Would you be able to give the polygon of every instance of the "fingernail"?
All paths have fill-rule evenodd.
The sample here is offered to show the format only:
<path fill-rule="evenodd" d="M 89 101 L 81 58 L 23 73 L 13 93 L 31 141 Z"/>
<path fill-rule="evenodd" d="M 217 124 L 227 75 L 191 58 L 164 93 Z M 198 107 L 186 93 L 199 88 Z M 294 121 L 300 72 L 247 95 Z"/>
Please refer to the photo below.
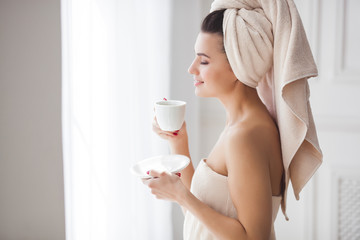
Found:
<path fill-rule="evenodd" d="M 149 171 L 145 172 L 148 174 L 149 174 Z"/>
<path fill-rule="evenodd" d="M 175 132 L 172 134 L 176 136 L 179 134 Z"/>
<path fill-rule="evenodd" d="M 181 177 L 181 173 L 174 173 L 178 176 Z"/>
<path fill-rule="evenodd" d="M 162 99 L 165 101 L 167 101 L 167 99 L 165 98 Z"/>
<path fill-rule="evenodd" d="M 175 133 L 177 133 L 181 130 L 176 130 Z"/>

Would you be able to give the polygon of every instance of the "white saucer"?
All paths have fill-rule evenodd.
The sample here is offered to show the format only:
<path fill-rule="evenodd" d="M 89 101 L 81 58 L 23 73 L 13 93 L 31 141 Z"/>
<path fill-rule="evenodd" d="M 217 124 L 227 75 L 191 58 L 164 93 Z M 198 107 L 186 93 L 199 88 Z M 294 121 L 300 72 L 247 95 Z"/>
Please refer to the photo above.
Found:
<path fill-rule="evenodd" d="M 159 172 L 166 171 L 172 173 L 176 173 L 182 170 L 190 163 L 190 159 L 186 156 L 182 155 L 163 155 L 161 156 L 157 156 L 145 159 L 137 163 L 130 169 L 133 174 L 139 177 L 144 178 L 150 178 L 150 177 L 147 173 L 147 171 L 152 170 L 161 171 Z"/>

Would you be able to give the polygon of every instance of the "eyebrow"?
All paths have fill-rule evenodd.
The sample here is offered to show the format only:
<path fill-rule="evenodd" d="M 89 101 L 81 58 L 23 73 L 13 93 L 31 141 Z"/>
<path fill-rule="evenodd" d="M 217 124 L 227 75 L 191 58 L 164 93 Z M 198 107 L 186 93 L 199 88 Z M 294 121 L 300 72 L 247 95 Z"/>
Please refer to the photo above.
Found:
<path fill-rule="evenodd" d="M 208 58 L 211 58 L 209 56 L 203 53 L 197 53 L 198 56 L 204 56 Z"/>

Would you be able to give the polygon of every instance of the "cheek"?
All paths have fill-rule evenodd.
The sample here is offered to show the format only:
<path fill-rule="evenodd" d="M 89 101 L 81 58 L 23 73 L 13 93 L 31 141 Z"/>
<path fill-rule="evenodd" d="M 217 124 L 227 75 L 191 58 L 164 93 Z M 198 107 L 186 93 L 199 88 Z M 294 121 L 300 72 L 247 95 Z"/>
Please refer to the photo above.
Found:
<path fill-rule="evenodd" d="M 204 71 L 203 72 L 202 77 L 204 82 L 205 81 L 207 83 L 211 83 L 211 84 L 221 81 L 221 76 L 220 72 L 215 69 L 208 69 Z"/>
<path fill-rule="evenodd" d="M 204 73 L 204 76 L 207 81 L 205 83 L 208 90 L 211 94 L 220 93 L 222 93 L 230 91 L 234 88 L 234 84 L 237 80 L 236 76 L 235 76 L 231 70 L 230 68 L 229 70 L 225 71 L 209 71 Z"/>
<path fill-rule="evenodd" d="M 221 83 L 223 79 L 221 79 L 221 75 L 218 71 L 214 71 L 214 69 L 207 69 L 201 72 L 201 80 L 204 81 L 204 85 L 195 88 L 195 92 L 196 96 L 203 97 L 216 97 L 220 89 L 222 84 Z"/>
<path fill-rule="evenodd" d="M 228 91 L 234 87 L 234 81 L 236 81 L 236 78 L 231 69 L 229 65 L 223 64 L 216 65 L 212 63 L 212 65 L 204 68 L 200 70 L 201 79 L 204 83 L 203 87 L 196 88 L 195 93 L 197 96 L 204 97 L 213 97 Z"/>

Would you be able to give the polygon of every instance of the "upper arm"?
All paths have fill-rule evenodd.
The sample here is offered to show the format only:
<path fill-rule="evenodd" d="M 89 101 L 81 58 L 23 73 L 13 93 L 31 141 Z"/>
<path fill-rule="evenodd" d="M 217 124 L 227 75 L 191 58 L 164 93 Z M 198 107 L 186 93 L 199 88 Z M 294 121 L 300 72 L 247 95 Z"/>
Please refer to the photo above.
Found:
<path fill-rule="evenodd" d="M 248 236 L 257 239 L 267 239 L 271 233 L 272 215 L 272 196 L 269 165 L 267 157 L 268 152 L 268 143 L 269 139 L 264 138 L 260 130 L 254 130 L 245 132 L 239 131 L 230 136 L 226 146 L 226 162 L 228 174 L 228 181 L 230 194 L 238 215 L 238 219 L 246 231 Z"/>

